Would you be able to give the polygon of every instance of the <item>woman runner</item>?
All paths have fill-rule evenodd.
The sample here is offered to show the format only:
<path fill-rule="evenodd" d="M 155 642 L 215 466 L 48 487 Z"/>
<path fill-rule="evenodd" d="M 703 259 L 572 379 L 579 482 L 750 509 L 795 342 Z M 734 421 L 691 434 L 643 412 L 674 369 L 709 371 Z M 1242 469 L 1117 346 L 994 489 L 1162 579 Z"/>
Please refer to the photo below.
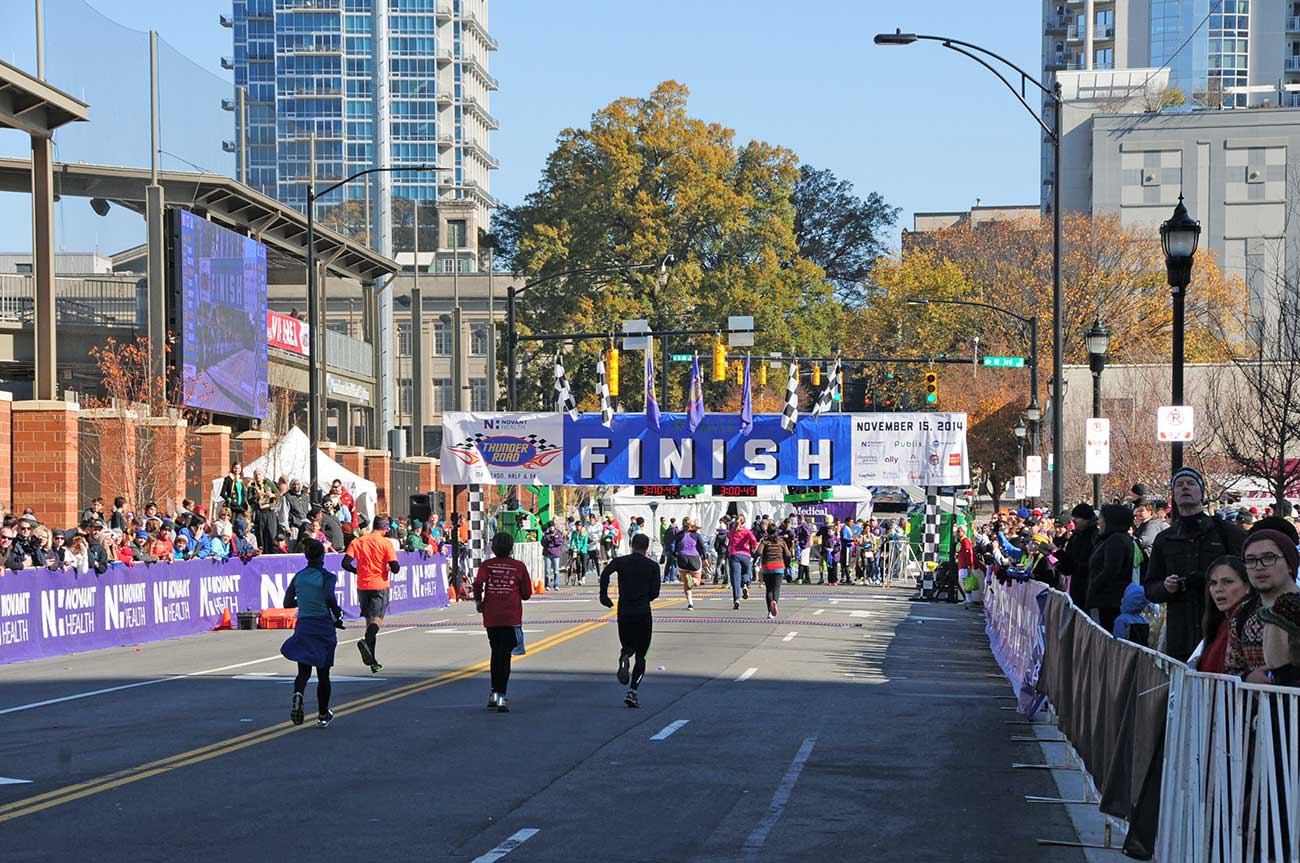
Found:
<path fill-rule="evenodd" d="M 317 675 L 318 728 L 327 727 L 334 715 L 329 706 L 331 691 L 329 670 L 334 663 L 337 636 L 335 630 L 343 628 L 342 612 L 335 595 L 336 575 L 323 568 L 325 547 L 320 541 L 308 538 L 302 543 L 308 566 L 296 574 L 285 591 L 284 608 L 299 608 L 294 634 L 282 644 L 281 654 L 297 664 L 298 672 L 294 681 L 290 719 L 297 726 L 304 721 L 304 692 L 314 667 Z"/>
<path fill-rule="evenodd" d="M 699 578 L 702 568 L 702 561 L 706 547 L 704 541 L 698 531 L 698 525 L 692 520 L 686 517 L 683 521 L 683 529 L 677 543 L 677 561 L 688 609 L 693 609 L 692 591 Z"/>
<path fill-rule="evenodd" d="M 776 618 L 781 583 L 790 564 L 792 553 L 788 545 L 779 535 L 775 524 L 769 524 L 766 533 L 756 549 L 756 554 L 765 588 L 765 597 L 769 620 Z"/>

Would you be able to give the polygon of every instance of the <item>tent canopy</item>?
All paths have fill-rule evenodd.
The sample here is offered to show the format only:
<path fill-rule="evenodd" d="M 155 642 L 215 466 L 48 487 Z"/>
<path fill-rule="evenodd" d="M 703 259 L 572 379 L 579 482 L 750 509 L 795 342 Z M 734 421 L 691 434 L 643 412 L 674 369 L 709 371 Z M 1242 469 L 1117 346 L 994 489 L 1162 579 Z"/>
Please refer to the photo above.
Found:
<path fill-rule="evenodd" d="M 336 478 L 353 496 L 360 516 L 365 519 L 373 518 L 377 497 L 377 487 L 375 483 L 351 472 L 317 448 L 312 447 L 306 434 L 297 427 L 293 427 L 260 458 L 243 465 L 244 476 L 250 478 L 255 470 L 260 470 L 264 477 L 273 481 L 283 476 L 289 480 L 298 479 L 306 488 L 310 481 L 310 457 L 313 452 L 316 459 L 319 486 L 323 494 Z M 212 512 L 215 513 L 223 477 L 213 481 L 211 493 Z"/>

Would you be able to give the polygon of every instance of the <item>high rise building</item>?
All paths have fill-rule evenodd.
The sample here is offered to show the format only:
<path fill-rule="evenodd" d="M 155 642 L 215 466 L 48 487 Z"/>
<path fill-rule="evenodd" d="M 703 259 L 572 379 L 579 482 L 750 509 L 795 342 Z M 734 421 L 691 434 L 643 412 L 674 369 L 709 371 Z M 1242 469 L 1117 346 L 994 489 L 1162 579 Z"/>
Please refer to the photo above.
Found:
<path fill-rule="evenodd" d="M 1043 0 L 1043 65 L 1045 73 L 1061 70 L 1117 70 L 1167 67 L 1170 73 L 1169 85 L 1182 91 L 1188 102 L 1209 107 L 1244 107 L 1264 104 L 1300 107 L 1300 93 L 1288 90 L 1285 84 L 1300 85 L 1300 3 L 1284 0 Z"/>
<path fill-rule="evenodd" d="M 490 173 L 499 166 L 491 154 L 489 134 L 499 126 L 489 111 L 490 95 L 499 86 L 488 70 L 488 57 L 498 46 L 487 30 L 488 0 L 232 0 L 232 16 L 221 16 L 221 23 L 233 30 L 233 58 L 222 58 L 223 67 L 234 70 L 235 96 L 224 105 L 234 113 L 234 138 L 226 147 L 238 154 L 242 178 L 251 187 L 304 210 L 313 133 L 318 185 L 373 167 L 436 165 L 443 171 L 382 173 L 340 188 L 319 202 L 317 216 L 330 222 L 330 212 L 344 203 L 350 206 L 334 214 L 332 224 L 390 255 L 402 250 L 402 233 L 393 226 L 393 200 L 402 223 L 403 201 L 418 201 L 427 206 L 442 198 L 464 198 L 475 202 L 483 225 L 496 201 L 490 195 Z"/>

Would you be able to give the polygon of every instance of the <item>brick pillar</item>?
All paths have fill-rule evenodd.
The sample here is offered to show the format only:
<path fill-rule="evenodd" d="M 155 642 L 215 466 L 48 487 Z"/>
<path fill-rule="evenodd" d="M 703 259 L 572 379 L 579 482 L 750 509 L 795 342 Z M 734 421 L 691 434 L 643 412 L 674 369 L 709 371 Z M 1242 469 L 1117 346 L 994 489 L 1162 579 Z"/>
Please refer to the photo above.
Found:
<path fill-rule="evenodd" d="M 437 461 L 430 457 L 417 456 L 404 459 L 405 462 L 417 465 L 419 472 L 419 493 L 427 493 L 435 491 Z"/>
<path fill-rule="evenodd" d="M 77 524 L 79 512 L 79 408 L 77 404 L 60 401 L 33 400 L 12 402 L 12 508 L 20 513 L 28 505 L 44 523 L 64 527 Z"/>
<path fill-rule="evenodd" d="M 332 459 L 337 460 L 336 450 L 338 445 L 334 441 L 324 440 L 319 443 L 317 448 L 325 455 Z"/>
<path fill-rule="evenodd" d="M 335 459 L 345 469 L 359 476 L 366 476 L 365 463 L 366 450 L 362 447 L 348 446 L 337 446 L 335 452 Z"/>
<path fill-rule="evenodd" d="M 376 484 L 377 488 L 376 514 L 390 514 L 389 494 L 391 477 L 389 452 L 385 450 L 365 450 L 365 477 Z"/>
<path fill-rule="evenodd" d="M 13 503 L 12 490 L 12 460 L 13 456 L 12 417 L 12 395 L 6 391 L 0 391 L 0 506 L 7 511 Z"/>
<path fill-rule="evenodd" d="M 271 448 L 271 436 L 269 432 L 261 430 L 248 430 L 236 436 L 242 446 L 242 462 L 245 467 L 266 453 Z"/>
<path fill-rule="evenodd" d="M 138 455 L 138 417 L 134 412 L 115 409 L 90 409 L 81 412 L 80 416 L 86 418 L 95 427 L 96 435 L 80 443 L 98 468 L 98 479 L 101 495 L 110 501 L 119 495 L 127 499 L 127 510 L 140 511 L 147 501 L 134 500 L 138 489 L 146 485 L 137 481 L 140 465 Z"/>
<path fill-rule="evenodd" d="M 231 463 L 231 442 L 232 430 L 230 426 L 209 424 L 195 428 L 194 433 L 199 439 L 199 459 L 201 470 L 198 485 L 201 490 L 200 499 L 195 502 L 207 506 L 211 504 L 211 488 L 213 481 L 222 478 L 229 470 Z"/>
<path fill-rule="evenodd" d="M 161 511 L 166 512 L 179 506 L 186 494 L 186 468 L 189 452 L 188 424 L 185 420 L 166 417 L 152 417 L 146 423 L 151 427 L 152 441 L 151 463 L 154 499 Z"/>

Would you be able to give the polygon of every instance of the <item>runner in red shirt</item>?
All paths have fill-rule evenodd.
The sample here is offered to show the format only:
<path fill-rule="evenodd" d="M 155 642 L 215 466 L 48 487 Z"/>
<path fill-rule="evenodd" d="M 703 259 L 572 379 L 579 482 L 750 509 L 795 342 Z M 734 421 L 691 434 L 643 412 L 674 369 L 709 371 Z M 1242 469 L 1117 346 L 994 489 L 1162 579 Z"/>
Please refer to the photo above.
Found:
<path fill-rule="evenodd" d="M 491 547 L 495 556 L 480 564 L 473 585 L 473 592 L 476 608 L 482 615 L 491 650 L 491 690 L 487 707 L 501 713 L 509 712 L 506 695 L 511 666 L 511 654 L 518 644 L 516 629 L 522 625 L 522 601 L 529 599 L 532 592 L 531 578 L 525 563 L 510 557 L 515 542 L 511 533 L 499 532 L 493 538 Z"/>

